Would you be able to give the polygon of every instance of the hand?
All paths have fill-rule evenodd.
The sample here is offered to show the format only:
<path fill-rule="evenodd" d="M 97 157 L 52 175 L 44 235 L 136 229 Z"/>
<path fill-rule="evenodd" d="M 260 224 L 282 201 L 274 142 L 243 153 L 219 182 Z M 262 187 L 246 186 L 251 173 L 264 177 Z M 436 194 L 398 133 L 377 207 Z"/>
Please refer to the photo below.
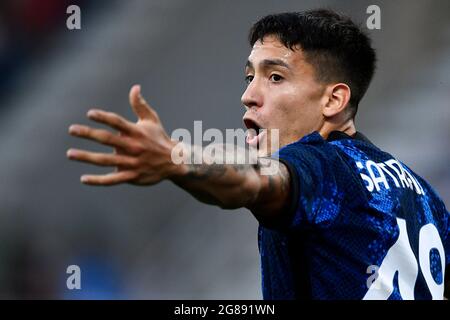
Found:
<path fill-rule="evenodd" d="M 140 86 L 136 85 L 131 88 L 129 96 L 130 104 L 138 119 L 135 124 L 114 113 L 95 109 L 90 110 L 87 114 L 88 118 L 97 122 L 105 124 L 117 130 L 118 135 L 106 130 L 93 128 L 88 126 L 75 124 L 70 126 L 69 131 L 71 135 L 92 140 L 114 148 L 114 153 L 98 153 L 75 149 L 69 149 L 66 156 L 70 159 L 90 163 L 95 165 L 115 167 L 115 171 L 104 175 L 85 175 L 81 176 L 81 182 L 90 185 L 113 185 L 123 183 L 130 183 L 140 185 L 150 185 L 155 184 L 171 176 L 176 167 L 171 160 L 171 151 L 177 142 L 172 141 L 166 133 L 156 112 L 145 102 L 140 93 Z"/>

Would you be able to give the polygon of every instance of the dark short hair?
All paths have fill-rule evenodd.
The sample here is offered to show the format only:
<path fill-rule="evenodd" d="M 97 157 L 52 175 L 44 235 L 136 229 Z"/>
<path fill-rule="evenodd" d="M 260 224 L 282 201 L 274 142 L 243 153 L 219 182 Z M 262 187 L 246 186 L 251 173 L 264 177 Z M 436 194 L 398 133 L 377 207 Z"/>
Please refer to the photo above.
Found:
<path fill-rule="evenodd" d="M 305 55 L 306 61 L 314 67 L 317 81 L 328 83 L 335 82 L 344 82 L 351 88 L 351 96 L 349 104 L 351 108 L 353 118 L 356 113 L 360 101 L 369 86 L 375 70 L 376 54 L 372 47 L 370 38 L 350 18 L 327 9 L 318 9 L 309 11 L 284 13 L 267 15 L 255 23 L 252 27 L 249 34 L 249 42 L 252 47 L 258 40 L 263 41 L 265 36 L 274 35 L 288 48 L 293 49 L 296 45 L 300 46 Z"/>

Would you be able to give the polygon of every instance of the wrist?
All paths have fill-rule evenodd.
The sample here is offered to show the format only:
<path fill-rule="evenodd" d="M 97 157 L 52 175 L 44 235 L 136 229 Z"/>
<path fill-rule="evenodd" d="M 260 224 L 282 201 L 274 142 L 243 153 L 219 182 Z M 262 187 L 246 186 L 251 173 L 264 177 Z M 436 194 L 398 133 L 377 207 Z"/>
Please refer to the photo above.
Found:
<path fill-rule="evenodd" d="M 172 180 L 176 179 L 185 175 L 189 172 L 188 162 L 187 161 L 191 151 L 189 146 L 180 141 L 174 140 L 170 140 L 169 147 L 169 158 L 166 173 L 167 179 Z"/>

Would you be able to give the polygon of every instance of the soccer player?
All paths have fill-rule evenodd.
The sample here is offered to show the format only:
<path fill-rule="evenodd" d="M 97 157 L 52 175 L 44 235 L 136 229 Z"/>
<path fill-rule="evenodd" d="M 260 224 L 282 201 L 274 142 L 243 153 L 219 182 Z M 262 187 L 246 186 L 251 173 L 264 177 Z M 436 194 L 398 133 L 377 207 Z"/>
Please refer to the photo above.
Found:
<path fill-rule="evenodd" d="M 169 138 L 156 113 L 141 96 L 139 86 L 132 86 L 130 93 L 130 103 L 139 120 L 135 124 L 114 113 L 93 109 L 88 112 L 89 118 L 118 130 L 119 134 L 82 125 L 72 125 L 69 129 L 70 134 L 114 147 L 114 153 L 96 153 L 83 150 L 69 149 L 67 155 L 71 159 L 98 165 L 115 167 L 115 171 L 105 175 L 85 175 L 81 177 L 83 183 L 91 185 L 113 185 L 123 183 L 150 185 L 169 179 L 201 201 L 228 209 L 247 207 L 259 221 L 258 242 L 261 259 L 263 299 L 443 299 L 445 286 L 448 295 L 449 282 L 445 280 L 445 270 L 450 264 L 450 216 L 443 202 L 429 184 L 393 156 L 379 149 L 355 128 L 354 118 L 360 101 L 368 87 L 375 69 L 376 55 L 369 38 L 348 18 L 328 10 L 314 10 L 306 12 L 267 15 L 252 26 L 249 37 L 252 48 L 245 70 L 248 86 L 241 99 L 246 111 L 243 119 L 247 128 L 256 130 L 258 134 L 248 135 L 248 145 L 259 147 L 257 164 L 218 164 L 194 146 L 183 144 Z M 170 152 L 181 145 L 181 154 L 202 160 L 200 164 L 174 163 Z M 270 131 L 278 128 L 280 149 L 272 152 L 267 143 Z M 274 174 L 262 175 L 262 158 L 278 166 Z"/>

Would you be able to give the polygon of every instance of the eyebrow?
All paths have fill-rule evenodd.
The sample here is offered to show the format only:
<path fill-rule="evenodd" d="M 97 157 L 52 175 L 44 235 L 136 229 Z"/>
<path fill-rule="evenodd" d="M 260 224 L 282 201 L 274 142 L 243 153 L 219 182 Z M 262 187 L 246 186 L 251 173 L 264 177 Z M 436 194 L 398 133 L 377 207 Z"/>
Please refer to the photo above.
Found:
<path fill-rule="evenodd" d="M 263 68 L 271 66 L 279 66 L 284 67 L 290 70 L 291 69 L 289 65 L 287 63 L 280 59 L 265 59 L 260 62 L 260 66 Z M 249 68 L 254 69 L 253 63 L 252 62 L 248 60 L 245 66 L 245 68 Z"/>

